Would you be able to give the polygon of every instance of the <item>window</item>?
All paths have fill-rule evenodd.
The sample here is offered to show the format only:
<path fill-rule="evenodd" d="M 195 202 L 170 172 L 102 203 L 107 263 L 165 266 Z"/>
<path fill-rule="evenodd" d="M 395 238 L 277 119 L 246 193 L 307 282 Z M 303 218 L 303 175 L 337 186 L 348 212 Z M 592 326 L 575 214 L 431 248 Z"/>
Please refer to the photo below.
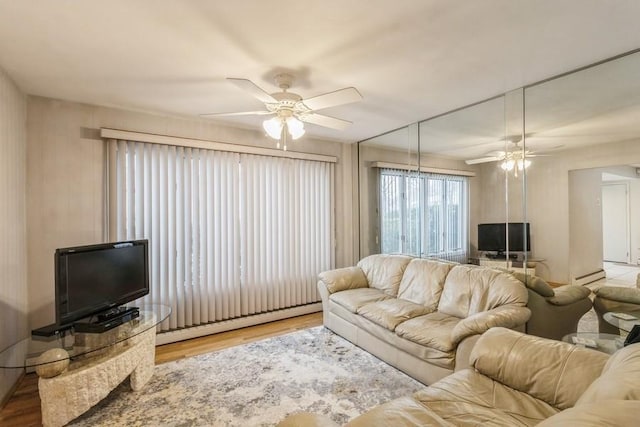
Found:
<path fill-rule="evenodd" d="M 412 172 L 394 169 L 380 169 L 380 204 L 379 208 L 381 253 L 400 253 L 424 257 L 435 257 L 459 261 L 466 261 L 468 244 L 467 196 L 467 178 L 462 176 Z"/>
<path fill-rule="evenodd" d="M 162 326 L 162 330 L 172 330 L 312 303 L 319 301 L 316 285 L 317 275 L 322 271 L 334 268 L 333 193 L 334 163 L 119 140 L 109 140 L 109 230 L 111 239 L 118 240 L 147 238 L 150 245 L 150 293 L 145 300 L 172 306 L 171 317 Z"/>

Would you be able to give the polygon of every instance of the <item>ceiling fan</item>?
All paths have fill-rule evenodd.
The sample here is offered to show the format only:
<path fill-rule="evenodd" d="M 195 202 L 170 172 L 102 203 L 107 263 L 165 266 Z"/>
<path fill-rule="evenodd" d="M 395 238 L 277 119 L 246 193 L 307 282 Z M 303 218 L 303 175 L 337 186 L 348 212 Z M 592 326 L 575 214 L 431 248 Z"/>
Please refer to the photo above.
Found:
<path fill-rule="evenodd" d="M 533 151 L 525 150 L 518 145 L 520 138 L 510 140 L 513 144 L 513 149 L 506 151 L 496 151 L 488 153 L 483 157 L 467 160 L 464 162 L 469 165 L 500 161 L 500 166 L 503 170 L 508 171 L 514 170 L 517 177 L 517 170 L 522 170 L 528 168 L 531 164 L 530 158 L 544 156 L 548 156 L 544 154 L 537 154 Z"/>
<path fill-rule="evenodd" d="M 294 140 L 299 138 L 305 133 L 304 122 L 342 131 L 353 122 L 317 113 L 316 111 L 332 107 L 359 101 L 363 98 L 360 93 L 353 87 L 345 88 L 306 99 L 295 93 L 288 91 L 295 79 L 291 74 L 280 73 L 275 76 L 275 83 L 282 91 L 270 94 L 248 79 L 232 78 L 226 79 L 265 104 L 265 110 L 239 112 L 202 114 L 201 116 L 210 117 L 252 115 L 274 115 L 274 117 L 263 122 L 264 129 L 271 138 L 278 140 L 278 149 L 280 145 L 280 139 L 284 140 L 284 149 L 286 150 L 287 134 Z"/>

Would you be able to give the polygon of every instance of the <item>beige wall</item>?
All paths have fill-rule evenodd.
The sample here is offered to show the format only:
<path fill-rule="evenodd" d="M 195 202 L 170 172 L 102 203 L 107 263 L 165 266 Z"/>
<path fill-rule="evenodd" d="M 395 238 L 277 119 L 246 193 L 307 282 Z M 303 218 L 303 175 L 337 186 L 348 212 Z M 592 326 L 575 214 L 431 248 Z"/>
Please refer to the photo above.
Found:
<path fill-rule="evenodd" d="M 640 179 L 635 179 L 627 181 L 629 184 L 629 205 L 630 233 L 631 237 L 630 246 L 631 251 L 630 258 L 630 262 L 633 264 L 640 264 Z"/>
<path fill-rule="evenodd" d="M 593 273 L 602 268 L 603 252 L 602 227 L 602 193 L 601 189 L 602 175 L 598 169 L 582 169 L 569 172 L 569 239 L 570 278 L 579 278 Z"/>
<path fill-rule="evenodd" d="M 29 335 L 27 324 L 27 303 L 28 299 L 26 249 L 26 215 L 25 208 L 27 147 L 26 134 L 27 102 L 26 97 L 0 68 L 0 252 L 0 349 L 4 349 Z M 0 402 L 2 402 L 20 374 L 19 370 L 0 369 Z"/>
<path fill-rule="evenodd" d="M 29 299 L 30 323 L 33 328 L 54 321 L 54 284 L 53 255 L 56 248 L 104 241 L 104 146 L 97 133 L 101 127 L 222 142 L 273 148 L 275 143 L 258 131 L 221 126 L 207 120 L 188 117 L 171 117 L 75 103 L 38 97 L 29 97 L 27 134 L 29 154 L 28 164 L 29 284 L 30 294 Z M 337 232 L 336 253 L 337 266 L 351 265 L 354 261 L 353 254 L 354 234 L 352 224 L 352 147 L 341 143 L 304 138 L 295 142 L 296 147 L 290 150 L 335 156 L 339 159 L 336 169 L 336 228 Z"/>

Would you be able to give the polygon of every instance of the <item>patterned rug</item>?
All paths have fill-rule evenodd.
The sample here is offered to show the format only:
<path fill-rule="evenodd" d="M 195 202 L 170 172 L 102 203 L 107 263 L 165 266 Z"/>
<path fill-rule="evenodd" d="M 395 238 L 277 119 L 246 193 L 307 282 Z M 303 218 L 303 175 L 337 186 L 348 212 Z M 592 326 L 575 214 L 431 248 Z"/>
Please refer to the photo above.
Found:
<path fill-rule="evenodd" d="M 597 333 L 598 329 L 597 316 L 593 308 L 583 315 L 578 324 L 577 332 L 586 332 Z"/>
<path fill-rule="evenodd" d="M 308 411 L 324 414 L 341 424 L 377 405 L 397 397 L 411 394 L 425 386 L 322 327 L 311 329 L 156 366 L 154 376 L 141 392 L 132 392 L 127 380 L 94 408 L 69 425 L 77 426 L 272 426 L 293 412 Z"/>

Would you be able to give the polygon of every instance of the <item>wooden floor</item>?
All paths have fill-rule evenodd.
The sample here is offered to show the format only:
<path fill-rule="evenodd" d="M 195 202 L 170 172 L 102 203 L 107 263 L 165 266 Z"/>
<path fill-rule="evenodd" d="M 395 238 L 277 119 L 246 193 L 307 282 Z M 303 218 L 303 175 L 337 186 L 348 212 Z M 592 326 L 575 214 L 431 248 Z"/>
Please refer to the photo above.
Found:
<path fill-rule="evenodd" d="M 227 332 L 221 333 L 156 347 L 156 364 L 162 363 L 248 343 L 259 340 L 321 325 L 322 321 L 322 313 L 314 313 L 306 315 Z M 20 427 L 41 426 L 41 419 L 40 402 L 37 385 L 38 380 L 36 374 L 26 374 L 18 385 L 14 394 L 0 412 L 0 427 Z"/>

